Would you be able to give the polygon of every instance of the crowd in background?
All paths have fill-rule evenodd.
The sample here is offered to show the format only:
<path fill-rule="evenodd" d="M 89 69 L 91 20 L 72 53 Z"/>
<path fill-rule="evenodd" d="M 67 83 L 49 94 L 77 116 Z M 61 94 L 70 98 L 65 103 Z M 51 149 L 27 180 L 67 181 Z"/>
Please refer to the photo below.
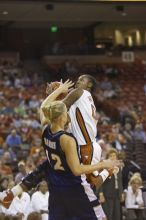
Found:
<path fill-rule="evenodd" d="M 134 159 L 135 155 L 134 152 L 135 148 L 133 143 L 137 141 L 146 149 L 146 134 L 144 124 L 146 117 L 140 106 L 132 103 L 128 105 L 122 105 L 118 107 L 119 115 L 119 120 L 116 121 L 102 109 L 98 102 L 104 102 L 107 100 L 114 100 L 119 98 L 122 88 L 118 81 L 118 75 L 121 74 L 120 69 L 113 65 L 109 66 L 103 65 L 97 65 L 92 74 L 98 79 L 98 87 L 96 96 L 97 102 L 97 112 L 99 120 L 97 126 L 98 130 L 97 139 L 102 139 L 103 143 L 102 147 L 103 151 L 102 155 L 102 159 L 109 158 L 119 158 L 123 160 L 123 166 L 117 175 L 113 175 L 103 186 L 98 193 L 101 202 L 109 220 L 121 220 L 123 215 L 122 207 L 124 207 L 125 219 L 128 215 L 127 220 L 144 220 L 143 216 L 144 212 L 144 201 L 142 197 L 142 192 L 140 188 L 143 184 L 143 176 L 140 175 L 142 169 L 140 165 L 132 163 L 128 159 L 127 154 L 130 147 Z M 45 98 L 46 77 L 35 72 L 28 72 L 22 64 L 11 63 L 6 61 L 0 62 L 0 122 L 1 120 L 0 129 L 0 192 L 12 187 L 44 160 L 47 158 L 41 144 L 41 131 L 39 119 L 39 108 L 41 101 Z M 48 220 L 48 204 L 49 190 L 44 180 L 37 188 L 28 193 L 24 192 L 20 197 L 16 197 L 7 211 L 0 205 L 0 210 L 1 214 L 0 219 L 23 219 Z M 48 73 L 50 80 L 54 79 L 57 72 L 62 74 L 64 80 L 68 76 L 77 78 L 80 72 L 90 73 L 90 68 L 86 66 L 80 67 L 77 61 L 66 61 L 58 70 L 51 66 Z M 142 92 L 145 97 L 145 85 Z M 138 171 L 137 175 L 133 174 Z M 131 201 L 135 201 L 133 205 Z"/>

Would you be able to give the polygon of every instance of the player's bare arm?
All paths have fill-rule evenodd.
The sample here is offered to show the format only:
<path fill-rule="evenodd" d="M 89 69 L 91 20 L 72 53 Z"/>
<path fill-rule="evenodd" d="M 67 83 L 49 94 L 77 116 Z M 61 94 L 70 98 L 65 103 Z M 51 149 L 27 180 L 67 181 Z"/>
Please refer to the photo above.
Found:
<path fill-rule="evenodd" d="M 65 134 L 61 136 L 60 141 L 61 146 L 66 156 L 67 163 L 71 170 L 74 175 L 77 176 L 84 174 L 89 174 L 96 170 L 100 171 L 104 169 L 112 169 L 116 166 L 119 166 L 120 164 L 120 162 L 119 161 L 115 161 L 107 160 L 100 162 L 94 165 L 84 165 L 80 164 L 79 157 L 78 159 L 77 146 L 75 141 L 74 138 L 73 138 Z"/>
<path fill-rule="evenodd" d="M 81 97 L 83 93 L 83 89 L 77 88 L 73 89 L 63 100 L 63 101 L 66 105 L 68 109 L 72 106 L 70 105 L 72 105 Z"/>

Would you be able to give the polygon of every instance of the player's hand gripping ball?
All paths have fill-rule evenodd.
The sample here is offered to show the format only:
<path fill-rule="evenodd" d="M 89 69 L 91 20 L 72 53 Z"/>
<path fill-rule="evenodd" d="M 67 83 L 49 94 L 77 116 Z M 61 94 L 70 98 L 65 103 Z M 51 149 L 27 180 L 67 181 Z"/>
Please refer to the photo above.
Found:
<path fill-rule="evenodd" d="M 49 84 L 47 84 L 46 93 L 48 96 L 50 94 L 58 88 L 59 88 L 59 87 L 61 84 L 61 82 L 55 81 L 53 82 L 52 82 Z M 60 94 L 57 98 L 57 100 L 61 100 L 65 98 L 68 93 L 64 93 Z"/>

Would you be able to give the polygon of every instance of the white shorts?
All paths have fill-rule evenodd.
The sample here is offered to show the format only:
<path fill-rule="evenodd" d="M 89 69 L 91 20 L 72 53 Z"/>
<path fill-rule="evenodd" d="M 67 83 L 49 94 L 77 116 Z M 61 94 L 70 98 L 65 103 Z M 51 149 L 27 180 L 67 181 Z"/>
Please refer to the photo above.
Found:
<path fill-rule="evenodd" d="M 101 157 L 102 150 L 100 146 L 97 142 L 93 142 L 92 144 L 93 148 L 93 153 L 91 163 L 93 165 L 98 163 L 99 161 L 100 163 Z M 99 172 L 98 174 L 98 171 L 94 171 L 93 174 L 96 176 L 98 176 Z"/>

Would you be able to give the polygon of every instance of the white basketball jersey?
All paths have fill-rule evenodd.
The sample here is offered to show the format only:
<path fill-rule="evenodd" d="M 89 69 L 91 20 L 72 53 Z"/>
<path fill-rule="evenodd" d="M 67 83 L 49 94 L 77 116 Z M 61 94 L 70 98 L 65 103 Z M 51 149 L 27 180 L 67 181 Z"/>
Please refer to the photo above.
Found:
<path fill-rule="evenodd" d="M 73 134 L 76 138 L 79 145 L 84 145 L 95 141 L 97 133 L 97 124 L 96 107 L 95 107 L 93 99 L 89 91 L 84 90 L 84 91 L 80 98 L 70 107 L 69 111 L 69 115 L 71 119 L 70 127 L 69 129 Z"/>

